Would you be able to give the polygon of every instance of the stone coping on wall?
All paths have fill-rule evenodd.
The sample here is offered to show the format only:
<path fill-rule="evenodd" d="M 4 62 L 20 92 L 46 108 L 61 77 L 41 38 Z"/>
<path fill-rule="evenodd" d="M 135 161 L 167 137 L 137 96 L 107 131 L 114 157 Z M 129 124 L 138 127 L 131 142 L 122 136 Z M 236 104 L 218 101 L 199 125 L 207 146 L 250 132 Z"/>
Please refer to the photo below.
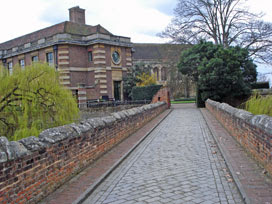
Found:
<path fill-rule="evenodd" d="M 9 161 L 21 158 L 25 156 L 30 155 L 34 152 L 38 151 L 42 151 L 47 148 L 49 148 L 53 145 L 64 140 L 79 137 L 83 133 L 87 132 L 94 131 L 94 129 L 101 129 L 112 124 L 116 121 L 121 120 L 125 120 L 129 117 L 139 114 L 148 110 L 153 109 L 165 104 L 165 102 L 157 102 L 159 103 L 144 105 L 142 106 L 113 113 L 109 116 L 103 117 L 92 118 L 84 120 L 78 123 L 74 123 L 58 127 L 47 129 L 40 133 L 38 137 L 32 136 L 22 139 L 18 141 L 8 141 L 7 137 L 1 136 L 0 139 L 0 164 Z"/>
<path fill-rule="evenodd" d="M 168 108 L 166 102 L 158 102 L 158 103 L 146 105 L 113 113 L 108 116 L 96 118 L 88 118 L 78 123 L 74 123 L 58 127 L 47 129 L 40 133 L 38 137 L 31 136 L 17 141 L 8 141 L 6 137 L 0 137 L 0 204 L 15 203 L 36 203 L 49 194 L 82 170 L 91 164 L 97 159 L 116 145 L 128 137 L 151 120 Z"/>
<path fill-rule="evenodd" d="M 217 108 L 217 110 L 220 110 L 225 112 L 232 116 L 233 116 L 242 120 L 250 125 L 257 127 L 263 130 L 267 133 L 271 135 L 272 138 L 272 117 L 265 115 L 255 115 L 247 111 L 241 109 L 235 108 L 225 103 L 220 103 L 209 99 L 205 102 Z"/>

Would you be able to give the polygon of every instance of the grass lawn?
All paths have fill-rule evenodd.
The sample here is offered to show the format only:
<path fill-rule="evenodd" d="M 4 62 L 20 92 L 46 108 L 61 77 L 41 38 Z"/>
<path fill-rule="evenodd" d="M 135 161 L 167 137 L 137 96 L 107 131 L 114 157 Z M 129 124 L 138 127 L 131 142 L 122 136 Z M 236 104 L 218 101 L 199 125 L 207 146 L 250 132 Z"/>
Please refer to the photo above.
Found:
<path fill-rule="evenodd" d="M 171 101 L 171 104 L 178 104 L 191 103 L 195 103 L 195 101 Z"/>

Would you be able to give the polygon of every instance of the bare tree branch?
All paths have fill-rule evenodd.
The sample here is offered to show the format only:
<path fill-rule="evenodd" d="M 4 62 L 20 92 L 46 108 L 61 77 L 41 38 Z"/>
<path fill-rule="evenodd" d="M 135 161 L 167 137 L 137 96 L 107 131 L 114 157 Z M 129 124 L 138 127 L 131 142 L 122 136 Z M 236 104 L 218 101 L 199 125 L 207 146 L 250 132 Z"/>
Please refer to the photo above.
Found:
<path fill-rule="evenodd" d="M 248 49 L 257 62 L 268 63 L 272 64 L 272 55 L 271 51 L 272 43 L 272 24 L 261 20 L 263 15 L 250 12 L 241 5 L 246 1 L 244 0 L 179 0 L 177 6 L 174 11 L 175 16 L 172 21 L 159 36 L 166 38 L 170 38 L 172 43 L 178 43 L 195 44 L 202 40 L 212 41 L 216 44 L 220 44 L 225 47 L 237 45 Z"/>

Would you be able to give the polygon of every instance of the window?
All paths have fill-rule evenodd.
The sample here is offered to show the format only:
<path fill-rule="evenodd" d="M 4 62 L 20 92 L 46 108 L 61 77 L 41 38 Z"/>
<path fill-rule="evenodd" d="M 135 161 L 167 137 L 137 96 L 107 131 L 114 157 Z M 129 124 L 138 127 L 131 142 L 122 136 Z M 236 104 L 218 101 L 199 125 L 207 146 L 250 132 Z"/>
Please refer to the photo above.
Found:
<path fill-rule="evenodd" d="M 8 65 L 8 71 L 11 76 L 13 72 L 13 66 L 12 62 L 9 62 Z"/>
<path fill-rule="evenodd" d="M 161 79 L 162 81 L 166 81 L 167 79 L 167 73 L 166 68 L 162 68 L 161 71 Z"/>
<path fill-rule="evenodd" d="M 159 81 L 159 70 L 156 66 L 153 70 L 153 71 L 156 81 Z"/>
<path fill-rule="evenodd" d="M 38 62 L 38 56 L 32 56 L 32 62 Z"/>
<path fill-rule="evenodd" d="M 89 51 L 88 54 L 88 58 L 89 62 L 92 62 L 93 60 L 93 56 L 92 51 Z"/>
<path fill-rule="evenodd" d="M 112 54 L 112 59 L 113 63 L 117 65 L 118 64 L 119 64 L 121 60 L 120 53 L 118 51 L 114 51 Z"/>
<path fill-rule="evenodd" d="M 53 59 L 53 53 L 51 52 L 47 53 L 46 54 L 46 62 L 51 66 L 54 64 Z"/>
<path fill-rule="evenodd" d="M 20 59 L 22 60 L 19 60 L 19 64 L 22 69 L 26 68 L 25 67 L 25 63 L 24 59 Z"/>

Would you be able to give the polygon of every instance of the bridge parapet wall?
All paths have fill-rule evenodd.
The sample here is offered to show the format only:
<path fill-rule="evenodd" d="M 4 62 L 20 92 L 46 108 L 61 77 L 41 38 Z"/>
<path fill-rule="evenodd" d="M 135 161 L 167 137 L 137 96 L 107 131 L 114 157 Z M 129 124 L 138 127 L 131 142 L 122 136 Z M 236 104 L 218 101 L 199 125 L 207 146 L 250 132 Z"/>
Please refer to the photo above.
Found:
<path fill-rule="evenodd" d="M 4 137 L 0 137 L 0 204 L 11 203 L 35 203 L 53 191 L 66 181 L 86 167 L 96 159 L 118 143 L 140 128 L 163 111 L 167 109 L 167 104 L 163 102 L 155 103 L 114 113 L 110 116 L 98 118 L 91 118 L 83 121 L 78 124 L 71 124 L 46 130 L 41 133 L 38 137 L 29 137 L 16 142 L 10 142 Z"/>
<path fill-rule="evenodd" d="M 163 101 L 167 103 L 168 104 L 168 108 L 172 107 L 171 106 L 170 97 L 170 92 L 169 88 L 165 87 L 162 88 L 153 96 L 152 103 L 156 103 L 160 101 Z"/>
<path fill-rule="evenodd" d="M 251 155 L 267 170 L 270 175 L 272 175 L 272 117 L 265 115 L 254 115 L 247 111 L 235 108 L 225 103 L 219 103 L 208 99 L 206 102 L 206 107 L 220 122 L 236 140 L 236 141 L 242 145 L 247 152 Z"/>

